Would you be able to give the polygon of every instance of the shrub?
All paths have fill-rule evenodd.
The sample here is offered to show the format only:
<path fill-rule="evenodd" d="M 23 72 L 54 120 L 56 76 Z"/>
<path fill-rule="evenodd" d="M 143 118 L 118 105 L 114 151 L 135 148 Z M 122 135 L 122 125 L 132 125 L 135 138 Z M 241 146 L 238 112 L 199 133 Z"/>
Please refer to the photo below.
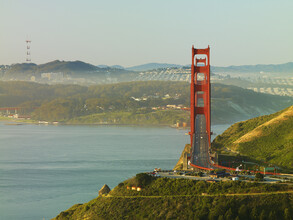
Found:
<path fill-rule="evenodd" d="M 264 175 L 260 173 L 256 173 L 255 176 L 255 180 L 263 181 L 262 180 L 264 179 Z"/>
<path fill-rule="evenodd" d="M 139 186 L 144 187 L 151 183 L 153 179 L 154 178 L 149 175 L 145 173 L 138 173 L 140 174 L 136 174 L 136 179 L 138 187 Z"/>
<path fill-rule="evenodd" d="M 124 183 L 122 182 L 118 184 L 118 187 L 123 187 L 124 185 Z"/>

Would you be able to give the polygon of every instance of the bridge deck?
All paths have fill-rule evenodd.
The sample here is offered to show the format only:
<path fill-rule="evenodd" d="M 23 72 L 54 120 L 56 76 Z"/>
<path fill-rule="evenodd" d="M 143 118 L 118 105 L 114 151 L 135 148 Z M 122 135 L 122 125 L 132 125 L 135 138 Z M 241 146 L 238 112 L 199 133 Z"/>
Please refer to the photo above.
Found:
<path fill-rule="evenodd" d="M 208 135 L 206 131 L 206 123 L 205 116 L 203 115 L 197 115 L 195 120 L 196 120 L 195 132 L 193 140 L 192 149 L 191 162 L 192 164 L 200 167 L 209 168 L 209 169 L 213 168 L 212 164 L 213 164 L 211 160 L 210 162 L 209 149 L 209 144 Z"/>

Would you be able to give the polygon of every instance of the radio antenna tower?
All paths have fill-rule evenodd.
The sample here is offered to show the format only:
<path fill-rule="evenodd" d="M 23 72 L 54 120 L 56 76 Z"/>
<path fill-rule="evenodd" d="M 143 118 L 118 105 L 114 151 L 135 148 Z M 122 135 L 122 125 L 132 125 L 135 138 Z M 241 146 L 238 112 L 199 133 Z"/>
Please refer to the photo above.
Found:
<path fill-rule="evenodd" d="M 26 43 L 26 62 L 31 62 L 31 55 L 30 50 L 31 40 L 28 40 L 27 38 Z"/>

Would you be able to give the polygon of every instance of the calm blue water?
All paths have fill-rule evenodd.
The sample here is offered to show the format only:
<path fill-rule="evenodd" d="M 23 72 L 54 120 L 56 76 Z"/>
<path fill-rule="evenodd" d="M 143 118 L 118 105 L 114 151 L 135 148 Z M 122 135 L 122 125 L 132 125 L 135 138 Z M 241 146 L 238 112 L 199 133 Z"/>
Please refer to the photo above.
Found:
<path fill-rule="evenodd" d="M 106 183 L 112 188 L 122 181 L 140 172 L 149 171 L 156 167 L 164 169 L 172 169 L 176 163 L 182 151 L 185 144 L 189 142 L 189 137 L 184 134 L 188 131 L 164 127 L 141 127 L 107 126 L 76 126 L 28 125 L 11 126 L 0 122 L 0 220 L 20 220 L 49 219 L 54 217 L 62 211 L 77 203 L 84 203 L 96 197 L 100 188 Z M 227 125 L 213 126 L 214 133 L 219 134 L 229 126 Z"/>

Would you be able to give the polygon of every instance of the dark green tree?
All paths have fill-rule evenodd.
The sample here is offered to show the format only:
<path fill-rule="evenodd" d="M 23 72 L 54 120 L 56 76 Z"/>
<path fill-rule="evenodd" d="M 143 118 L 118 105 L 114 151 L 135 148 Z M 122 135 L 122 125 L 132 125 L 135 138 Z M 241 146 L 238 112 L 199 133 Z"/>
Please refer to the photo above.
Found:
<path fill-rule="evenodd" d="M 264 209 L 263 209 L 260 214 L 259 219 L 262 220 L 266 220 L 267 219 L 267 215 Z"/>
<path fill-rule="evenodd" d="M 225 215 L 225 219 L 228 220 L 232 220 L 233 218 L 233 213 L 231 208 L 230 208 L 226 211 Z"/>
<path fill-rule="evenodd" d="M 246 220 L 248 217 L 248 213 L 247 206 L 244 204 L 242 204 L 239 209 L 238 211 L 238 215 L 240 218 L 241 219 Z"/>
<path fill-rule="evenodd" d="M 260 173 L 256 173 L 255 175 L 255 179 L 261 181 L 264 179 L 264 175 Z"/>
<path fill-rule="evenodd" d="M 154 177 L 152 177 L 149 175 L 145 173 L 138 173 L 140 174 L 136 174 L 136 177 L 137 185 L 141 187 L 144 187 L 151 183 L 151 182 L 153 178 Z"/>
<path fill-rule="evenodd" d="M 293 218 L 293 214 L 290 210 L 289 208 L 285 208 L 284 211 L 284 219 L 287 220 L 292 220 Z"/>
<path fill-rule="evenodd" d="M 273 210 L 271 211 L 270 212 L 268 218 L 269 220 L 273 220 L 278 219 L 275 211 Z"/>
<path fill-rule="evenodd" d="M 221 214 L 218 218 L 218 220 L 224 220 L 223 214 L 222 216 Z"/>
<path fill-rule="evenodd" d="M 250 213 L 250 218 L 255 220 L 258 219 L 259 215 L 258 217 L 258 211 L 256 207 L 253 207 Z"/>

